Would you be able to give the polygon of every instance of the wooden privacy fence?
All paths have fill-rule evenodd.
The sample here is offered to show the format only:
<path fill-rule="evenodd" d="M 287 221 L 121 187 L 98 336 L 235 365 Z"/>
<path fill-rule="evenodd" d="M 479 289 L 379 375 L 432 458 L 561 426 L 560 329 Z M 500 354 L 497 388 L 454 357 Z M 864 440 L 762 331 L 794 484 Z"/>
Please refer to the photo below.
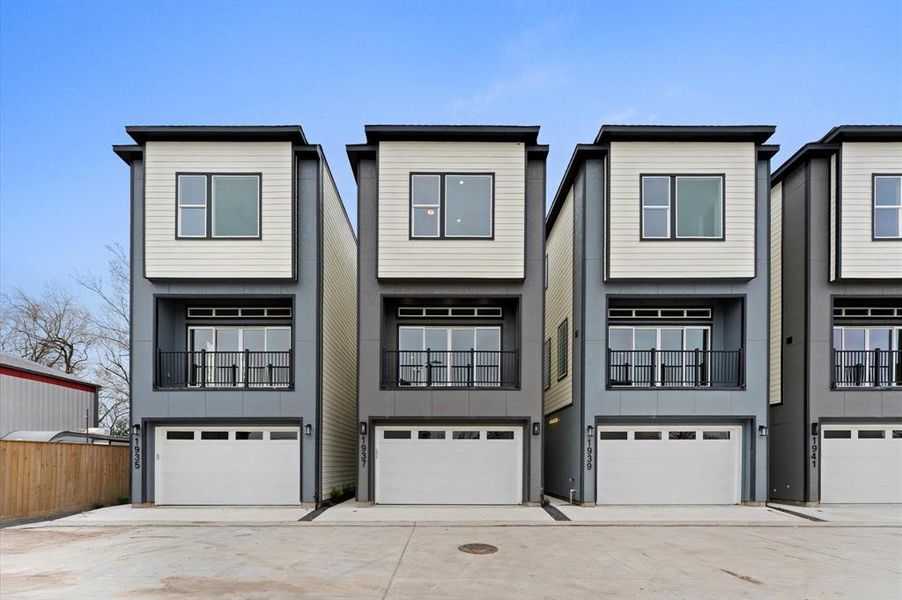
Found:
<path fill-rule="evenodd" d="M 95 508 L 99 505 L 113 505 L 129 495 L 129 447 L 119 446 L 0 440 L 0 522 L 52 515 Z"/>

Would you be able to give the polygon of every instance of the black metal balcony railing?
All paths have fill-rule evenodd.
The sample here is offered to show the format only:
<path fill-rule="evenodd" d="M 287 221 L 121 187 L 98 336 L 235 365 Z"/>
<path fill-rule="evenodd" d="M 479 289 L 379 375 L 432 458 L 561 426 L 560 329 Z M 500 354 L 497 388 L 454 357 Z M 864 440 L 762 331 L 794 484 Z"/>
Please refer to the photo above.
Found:
<path fill-rule="evenodd" d="M 163 388 L 278 388 L 289 387 L 292 383 L 293 355 L 291 351 L 169 351 L 158 350 L 157 359 L 156 386 Z"/>
<path fill-rule="evenodd" d="M 428 349 L 423 351 L 383 351 L 382 378 L 382 387 L 395 388 L 422 387 L 479 388 L 511 388 L 519 386 L 519 363 L 517 351 L 436 351 Z"/>
<path fill-rule="evenodd" d="M 902 387 L 902 352 L 897 351 L 874 349 L 876 350 L 834 350 L 832 360 L 832 384 L 834 388 L 847 387 Z"/>
<path fill-rule="evenodd" d="M 725 351 L 703 350 L 659 350 L 655 349 L 628 351 L 607 349 L 607 376 L 610 387 L 689 387 L 734 388 L 744 385 L 742 350 Z"/>

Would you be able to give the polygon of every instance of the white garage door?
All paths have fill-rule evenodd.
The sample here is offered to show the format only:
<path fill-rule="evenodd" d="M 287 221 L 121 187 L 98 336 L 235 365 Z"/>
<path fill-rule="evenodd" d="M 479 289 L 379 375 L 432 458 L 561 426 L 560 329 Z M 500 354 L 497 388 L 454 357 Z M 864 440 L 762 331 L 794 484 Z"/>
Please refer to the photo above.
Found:
<path fill-rule="evenodd" d="M 155 504 L 212 505 L 288 505 L 300 503 L 300 436 L 298 427 L 201 426 L 157 428 L 155 436 Z"/>
<path fill-rule="evenodd" d="M 522 500 L 523 440 L 521 427 L 509 426 L 380 426 L 376 428 L 375 454 L 375 502 L 385 504 L 519 504 Z"/>
<path fill-rule="evenodd" d="M 721 426 L 675 425 L 671 426 L 600 426 L 598 432 L 597 467 L 597 504 L 735 504 L 741 501 L 741 426 Z"/>
<path fill-rule="evenodd" d="M 821 461 L 821 502 L 830 503 L 902 503 L 902 423 L 894 424 L 826 425 L 822 428 Z"/>

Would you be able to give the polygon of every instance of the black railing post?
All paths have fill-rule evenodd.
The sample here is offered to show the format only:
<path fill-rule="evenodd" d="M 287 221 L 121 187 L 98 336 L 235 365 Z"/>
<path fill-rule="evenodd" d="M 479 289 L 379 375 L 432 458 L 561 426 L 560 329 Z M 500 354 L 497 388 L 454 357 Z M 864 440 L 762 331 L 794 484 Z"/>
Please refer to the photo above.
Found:
<path fill-rule="evenodd" d="M 873 379 L 873 384 L 876 388 L 880 386 L 880 374 L 879 370 L 880 360 L 880 349 L 875 347 L 874 354 Z"/>
<path fill-rule="evenodd" d="M 207 351 L 204 347 L 201 351 L 201 387 L 206 387 L 207 379 L 207 366 L 206 355 Z"/>
<path fill-rule="evenodd" d="M 269 361 L 267 366 L 268 382 L 269 386 L 272 386 L 273 382 L 273 365 L 271 361 Z"/>
<path fill-rule="evenodd" d="M 835 389 L 839 381 L 837 369 L 837 351 L 834 349 L 830 354 L 830 361 L 831 383 L 831 387 Z"/>
<path fill-rule="evenodd" d="M 700 381 L 700 351 L 697 347 L 694 350 L 694 358 L 693 362 L 694 368 L 694 386 L 698 388 Z"/>
<path fill-rule="evenodd" d="M 427 387 L 431 387 L 432 383 L 432 372 L 431 349 L 427 347 L 426 352 L 426 363 L 427 371 L 426 376 L 427 382 L 426 380 Z"/>
<path fill-rule="evenodd" d="M 249 349 L 245 348 L 244 351 L 244 369 L 243 367 L 244 375 L 243 373 L 244 381 L 244 387 L 249 387 L 249 379 L 250 367 L 249 363 L 250 355 Z"/>
<path fill-rule="evenodd" d="M 472 347 L 470 350 L 469 372 L 468 375 L 468 386 L 473 387 L 475 379 L 475 351 Z"/>

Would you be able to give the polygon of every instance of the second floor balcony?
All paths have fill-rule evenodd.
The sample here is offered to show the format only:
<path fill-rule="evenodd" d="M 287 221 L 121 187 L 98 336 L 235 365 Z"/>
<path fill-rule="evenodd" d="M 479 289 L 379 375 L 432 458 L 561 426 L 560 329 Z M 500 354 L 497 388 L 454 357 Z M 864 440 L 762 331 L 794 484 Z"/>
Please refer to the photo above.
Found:
<path fill-rule="evenodd" d="M 383 359 L 382 386 L 386 388 L 498 388 L 511 389 L 519 386 L 519 351 L 457 350 L 437 350 L 427 349 L 422 351 L 383 351 Z"/>
<path fill-rule="evenodd" d="M 851 388 L 895 388 L 902 387 L 902 351 L 875 349 L 873 350 L 834 350 L 832 356 L 832 379 L 831 384 L 834 389 Z"/>
<path fill-rule="evenodd" d="M 607 350 L 607 378 L 611 388 L 655 388 L 659 387 L 678 388 L 738 388 L 743 386 L 743 350 L 661 350 L 653 348 L 646 350 Z"/>
<path fill-rule="evenodd" d="M 289 388 L 292 384 L 293 360 L 293 351 L 209 351 L 205 350 L 195 351 L 157 351 L 156 387 L 161 388 L 216 389 L 259 388 Z"/>

